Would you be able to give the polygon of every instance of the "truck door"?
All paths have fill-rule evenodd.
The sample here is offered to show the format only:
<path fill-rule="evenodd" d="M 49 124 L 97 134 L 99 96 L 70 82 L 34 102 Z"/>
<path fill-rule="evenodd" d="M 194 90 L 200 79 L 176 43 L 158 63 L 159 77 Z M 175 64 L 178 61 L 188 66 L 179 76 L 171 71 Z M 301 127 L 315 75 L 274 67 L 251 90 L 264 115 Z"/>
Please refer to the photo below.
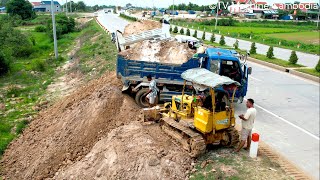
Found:
<path fill-rule="evenodd" d="M 248 68 L 246 64 L 244 64 L 243 67 L 243 77 L 241 82 L 242 90 L 241 95 L 242 97 L 246 96 L 247 89 L 248 85 L 248 77 L 249 73 L 248 72 Z"/>

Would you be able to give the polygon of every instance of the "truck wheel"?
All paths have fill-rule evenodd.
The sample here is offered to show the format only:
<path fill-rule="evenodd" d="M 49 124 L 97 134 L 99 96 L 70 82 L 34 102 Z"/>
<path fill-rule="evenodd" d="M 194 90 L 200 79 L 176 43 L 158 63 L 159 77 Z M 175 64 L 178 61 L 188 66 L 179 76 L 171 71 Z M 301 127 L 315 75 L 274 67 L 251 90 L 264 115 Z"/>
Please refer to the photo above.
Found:
<path fill-rule="evenodd" d="M 148 89 L 144 88 L 142 89 L 141 89 L 136 93 L 135 100 L 138 105 L 143 108 L 149 107 L 149 105 L 147 101 L 146 102 L 144 94 L 148 92 Z M 158 102 L 158 96 L 155 101 L 156 105 Z"/>

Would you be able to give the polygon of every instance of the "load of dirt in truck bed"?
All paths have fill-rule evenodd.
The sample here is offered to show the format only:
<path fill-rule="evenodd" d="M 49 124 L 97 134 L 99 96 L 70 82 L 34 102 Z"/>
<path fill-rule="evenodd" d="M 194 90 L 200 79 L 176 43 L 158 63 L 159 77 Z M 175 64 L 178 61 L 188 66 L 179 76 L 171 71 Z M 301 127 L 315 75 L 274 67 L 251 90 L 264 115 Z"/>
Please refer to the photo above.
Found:
<path fill-rule="evenodd" d="M 146 20 L 143 20 L 139 21 L 133 22 L 127 25 L 124 30 L 123 35 L 126 36 L 139 33 L 145 31 L 160 28 L 162 27 L 161 23 L 156 21 Z"/>
<path fill-rule="evenodd" d="M 130 46 L 130 49 L 128 49 L 119 53 L 119 54 L 123 56 L 127 59 L 134 60 L 146 61 L 151 62 L 157 62 L 175 64 L 181 64 L 189 60 L 196 52 L 195 50 L 190 49 L 186 43 L 180 43 L 174 40 L 164 40 L 160 41 L 152 40 L 144 40 L 146 41 L 139 42 Z"/>
<path fill-rule="evenodd" d="M 20 136 L 10 144 L 1 161 L 1 176 L 5 179 L 43 179 L 47 178 L 62 179 L 176 179 L 185 179 L 187 173 L 190 169 L 191 159 L 179 146 L 174 145 L 158 126 L 141 126 L 141 110 L 129 96 L 122 94 L 121 89 L 121 83 L 116 77 L 115 73 L 107 73 L 99 79 L 95 80 L 41 112 L 37 118 L 33 120 Z"/>

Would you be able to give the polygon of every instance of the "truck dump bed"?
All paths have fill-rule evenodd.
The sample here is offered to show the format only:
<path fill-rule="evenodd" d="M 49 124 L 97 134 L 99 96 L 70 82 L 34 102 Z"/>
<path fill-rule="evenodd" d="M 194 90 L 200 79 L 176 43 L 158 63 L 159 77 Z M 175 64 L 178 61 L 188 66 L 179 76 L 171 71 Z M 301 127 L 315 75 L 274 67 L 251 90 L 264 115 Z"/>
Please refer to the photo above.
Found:
<path fill-rule="evenodd" d="M 151 62 L 131 60 L 126 59 L 122 56 L 118 54 L 117 63 L 117 77 L 122 79 L 122 81 L 128 80 L 129 81 L 142 81 L 144 77 L 150 74 L 157 79 L 158 84 L 159 83 L 182 84 L 184 80 L 181 77 L 182 72 L 188 69 L 195 68 L 200 66 L 199 60 L 196 58 L 191 58 L 186 62 L 182 64 L 170 64 L 155 62 Z"/>

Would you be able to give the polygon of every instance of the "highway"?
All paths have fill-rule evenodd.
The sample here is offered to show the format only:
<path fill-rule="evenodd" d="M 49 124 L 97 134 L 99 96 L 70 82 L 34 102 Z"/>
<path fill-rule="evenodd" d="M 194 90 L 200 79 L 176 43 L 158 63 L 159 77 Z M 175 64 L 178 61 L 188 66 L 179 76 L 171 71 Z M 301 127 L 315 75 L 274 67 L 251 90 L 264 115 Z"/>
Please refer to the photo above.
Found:
<path fill-rule="evenodd" d="M 260 65 L 249 62 L 247 64 L 253 68 L 253 72 L 249 79 L 249 88 L 246 98 L 253 98 L 256 102 L 255 106 L 258 112 L 256 121 L 254 131 L 259 133 L 262 141 L 266 143 L 280 154 L 295 164 L 310 175 L 315 179 L 319 179 L 319 102 L 319 84 L 314 82 L 297 77 L 287 73 L 276 70 Z M 127 22 L 115 15 L 106 15 L 100 13 L 98 19 L 102 25 L 111 31 L 118 29 L 122 32 Z M 245 103 L 236 105 L 236 111 L 238 115 L 246 112 Z M 238 45 L 242 46 L 241 41 Z M 198 34 L 200 38 L 202 34 Z"/>
<path fill-rule="evenodd" d="M 296 63 L 309 67 L 314 68 L 319 60 L 319 56 L 314 54 L 305 53 L 297 51 L 296 53 L 298 57 L 298 62 Z M 289 60 L 292 50 L 282 48 L 274 47 L 274 51 L 273 52 L 275 57 L 279 59 L 285 60 Z M 257 54 L 262 54 L 266 55 L 267 52 L 269 48 L 269 46 L 264 44 L 256 43 L 256 48 Z M 251 47 L 252 42 L 244 40 L 239 40 L 239 49 L 249 51 Z M 225 41 L 227 46 L 231 46 L 232 47 L 236 40 L 235 38 L 227 37 L 225 37 Z M 216 39 L 215 42 L 219 44 L 220 38 L 221 37 L 219 34 L 215 34 Z M 202 38 L 203 32 L 198 30 L 197 33 L 198 38 Z M 206 33 L 206 40 L 210 40 L 211 37 L 211 33 Z M 190 29 L 191 36 L 192 34 L 193 36 L 194 30 Z M 184 32 L 186 32 L 187 28 L 184 28 Z M 182 27 L 178 26 L 179 31 Z"/>

